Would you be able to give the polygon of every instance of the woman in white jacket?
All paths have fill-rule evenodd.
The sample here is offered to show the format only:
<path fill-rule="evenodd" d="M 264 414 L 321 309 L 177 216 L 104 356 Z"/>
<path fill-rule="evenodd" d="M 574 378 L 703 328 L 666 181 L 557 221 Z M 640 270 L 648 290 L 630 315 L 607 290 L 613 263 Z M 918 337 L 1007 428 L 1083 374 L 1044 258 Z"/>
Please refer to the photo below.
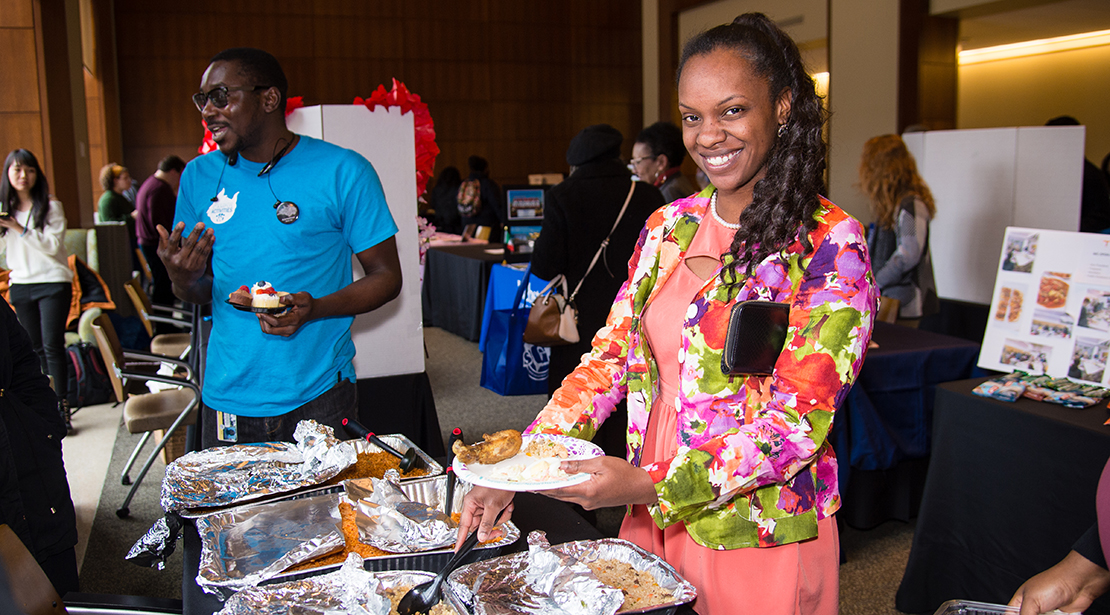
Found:
<path fill-rule="evenodd" d="M 72 296 L 72 274 L 68 264 L 64 240 L 66 221 L 62 205 L 50 195 L 47 181 L 35 156 L 29 150 L 17 149 L 6 156 L 3 174 L 0 178 L 0 246 L 6 248 L 8 266 L 10 270 L 10 300 L 21 324 L 28 332 L 35 352 L 40 358 L 43 371 L 53 377 L 60 410 L 69 425 L 68 405 L 66 401 L 68 389 L 68 370 L 64 338 Z"/>

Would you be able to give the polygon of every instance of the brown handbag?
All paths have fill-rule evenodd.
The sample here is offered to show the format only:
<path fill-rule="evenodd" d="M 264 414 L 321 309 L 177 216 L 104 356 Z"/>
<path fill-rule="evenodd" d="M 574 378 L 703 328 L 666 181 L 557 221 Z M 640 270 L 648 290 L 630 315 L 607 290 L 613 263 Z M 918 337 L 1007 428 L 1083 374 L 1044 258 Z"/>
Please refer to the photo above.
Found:
<path fill-rule="evenodd" d="M 550 281 L 536 298 L 532 305 L 524 334 L 524 342 L 541 346 L 557 346 L 577 343 L 580 339 L 577 324 L 578 313 L 574 301 L 585 279 L 589 274 L 608 245 L 609 239 L 619 224 L 627 208 L 635 189 L 637 182 L 633 181 L 622 207 L 610 232 L 602 242 L 581 280 L 580 279 L 573 292 L 567 295 L 567 281 L 564 275 L 560 274 Z M 561 295 L 558 291 L 557 285 L 561 285 Z M 522 283 L 527 283 L 527 278 Z"/>
<path fill-rule="evenodd" d="M 542 346 L 556 346 L 576 343 L 580 340 L 577 328 L 577 307 L 567 297 L 567 285 L 565 277 L 560 274 L 553 279 L 535 299 L 530 310 L 524 334 L 524 341 L 530 344 Z M 561 293 L 556 290 L 556 284 L 561 284 Z"/>

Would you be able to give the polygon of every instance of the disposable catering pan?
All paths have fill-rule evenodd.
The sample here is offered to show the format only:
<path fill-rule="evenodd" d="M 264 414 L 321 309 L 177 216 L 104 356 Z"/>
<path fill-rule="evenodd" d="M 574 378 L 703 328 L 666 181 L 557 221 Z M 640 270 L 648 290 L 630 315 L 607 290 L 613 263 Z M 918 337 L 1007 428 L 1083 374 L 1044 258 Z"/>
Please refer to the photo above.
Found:
<path fill-rule="evenodd" d="M 252 573 L 251 567 L 261 568 L 269 564 L 257 564 L 258 545 L 240 544 L 238 539 L 224 538 L 235 534 L 235 524 L 251 524 L 255 514 L 280 515 L 280 506 L 303 499 L 335 497 L 336 506 L 344 488 L 342 484 L 318 489 L 310 493 L 298 493 L 276 501 L 249 504 L 206 516 L 198 521 L 198 530 L 203 525 L 202 540 L 201 572 L 210 584 L 224 585 L 230 570 L 240 579 Z M 398 553 L 364 559 L 364 568 L 369 571 L 402 570 L 419 570 L 437 572 L 447 563 L 453 552 L 453 544 L 438 549 L 413 553 Z M 446 490 L 446 476 L 442 475 L 401 483 L 400 488 L 409 499 L 441 509 Z M 520 530 L 509 521 L 502 525 L 506 536 L 495 542 L 481 545 L 472 552 L 467 562 L 473 562 L 499 555 L 502 547 L 511 544 L 520 538 Z M 266 579 L 262 584 L 304 579 L 337 569 L 341 564 L 336 563 L 308 569 L 282 573 Z M 457 487 L 453 498 L 458 506 L 471 486 L 461 482 Z M 223 553 L 241 553 L 244 560 L 225 562 L 216 555 Z M 280 548 L 272 563 L 286 551 Z M 257 537 L 257 532 L 250 532 L 251 537 Z M 239 525 L 240 533 L 244 526 Z M 306 535 L 305 540 L 313 538 Z"/>
<path fill-rule="evenodd" d="M 438 573 L 447 563 L 454 552 L 454 545 L 436 550 L 406 554 L 395 554 L 364 559 L 364 569 L 371 571 L 400 570 L 418 570 Z M 442 505 L 445 497 L 447 476 L 442 475 L 415 479 L 401 483 L 400 488 L 409 499 L 442 509 Z M 501 526 L 505 533 L 503 537 L 495 542 L 478 545 L 462 563 L 467 564 L 499 556 L 503 547 L 511 545 L 520 538 L 520 530 L 509 520 Z M 454 501 L 452 510 L 459 510 L 464 496 L 473 487 L 467 483 L 458 481 L 453 496 Z M 338 567 L 337 565 L 283 574 L 276 578 L 284 580 L 309 576 Z M 334 488 L 342 491 L 342 487 Z"/>
<path fill-rule="evenodd" d="M 252 615 L 259 612 L 336 612 L 346 606 L 343 595 L 351 591 L 357 594 L 361 587 L 354 587 L 349 584 L 365 582 L 363 578 L 354 578 L 340 574 L 337 578 L 324 575 L 308 579 L 294 580 L 246 589 L 225 601 L 224 610 L 234 615 Z M 372 577 L 380 583 L 378 594 L 388 599 L 389 592 L 396 591 L 396 599 L 400 600 L 401 592 L 433 579 L 435 574 L 424 571 L 403 570 L 372 572 Z M 440 603 L 458 612 L 457 608 L 446 599 Z"/>
<path fill-rule="evenodd" d="M 696 589 L 691 583 L 680 576 L 672 566 L 659 557 L 630 542 L 619 539 L 605 539 L 577 541 L 554 545 L 552 549 L 571 556 L 581 562 L 587 563 L 600 559 L 608 559 L 626 562 L 638 570 L 648 572 L 661 587 L 670 591 L 674 597 L 673 602 L 649 608 L 619 611 L 620 615 L 644 614 L 661 615 L 675 615 L 680 607 L 696 599 Z M 481 583 L 508 570 L 512 574 L 519 574 L 528 561 L 529 553 L 522 552 L 483 561 L 459 568 L 449 576 L 444 591 L 459 613 L 472 615 L 478 612 L 485 612 L 485 605 L 480 605 L 481 594 L 475 595 L 470 589 L 480 590 Z M 496 607 L 499 613 L 505 609 L 505 605 L 499 603 Z"/>
<path fill-rule="evenodd" d="M 1016 615 L 1020 612 L 1020 608 L 1003 605 L 979 602 L 958 600 L 944 602 L 933 615 Z M 1049 615 L 1067 615 L 1058 610 L 1053 610 Z"/>
<path fill-rule="evenodd" d="M 179 512 L 182 517 L 193 519 L 214 514 L 244 506 L 286 499 L 293 495 L 311 495 L 325 492 L 336 487 L 335 485 L 323 485 L 317 484 L 258 497 L 248 497 L 228 505 L 217 507 L 194 507 Z M 423 461 L 427 474 L 407 478 L 401 477 L 401 485 L 445 474 L 443 467 L 402 433 L 377 436 L 386 444 L 403 454 L 411 449 L 416 449 L 417 457 Z M 371 453 L 384 452 L 381 448 L 365 440 L 359 439 L 350 441 L 358 453 Z"/>

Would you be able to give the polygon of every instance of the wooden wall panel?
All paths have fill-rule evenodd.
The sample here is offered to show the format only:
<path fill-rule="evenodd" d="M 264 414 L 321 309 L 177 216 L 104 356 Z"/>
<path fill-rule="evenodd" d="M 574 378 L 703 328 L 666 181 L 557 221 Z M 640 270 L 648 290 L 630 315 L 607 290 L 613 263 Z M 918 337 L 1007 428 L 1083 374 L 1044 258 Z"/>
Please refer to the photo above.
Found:
<path fill-rule="evenodd" d="M 0 89 L 0 109 L 4 112 L 17 112 L 38 111 L 40 103 L 37 85 L 38 71 L 36 64 L 35 35 L 33 28 L 0 28 L 0 57 L 9 58 L 15 61 L 5 63 L 5 77 L 6 85 Z"/>
<path fill-rule="evenodd" d="M 33 6 L 31 0 L 8 0 L 4 2 L 0 2 L 0 28 L 33 28 L 34 24 L 33 17 Z"/>
<path fill-rule="evenodd" d="M 156 161 L 167 153 L 195 152 L 200 142 L 199 116 L 188 99 L 197 88 L 208 58 L 224 48 L 243 45 L 265 48 L 281 60 L 290 82 L 290 96 L 304 96 L 306 104 L 346 104 L 397 78 L 429 105 L 441 150 L 436 171 L 454 165 L 465 173 L 467 156 L 481 154 L 490 160 L 492 176 L 502 183 L 523 183 L 529 173 L 566 172 L 565 150 L 573 134 L 590 123 L 608 122 L 625 133 L 624 155 L 630 155 L 631 141 L 641 127 L 640 1 L 559 0 L 540 4 L 510 0 L 376 0 L 318 0 L 300 3 L 276 3 L 253 0 L 231 3 L 203 0 L 163 7 L 138 0 L 116 0 L 117 40 L 125 162 L 139 179 L 153 172 Z"/>
<path fill-rule="evenodd" d="M 43 136 L 41 126 L 41 117 L 38 111 L 32 112 L 0 112 L 0 163 L 12 149 L 23 148 L 32 151 L 40 161 L 43 165 L 42 154 L 44 150 Z"/>

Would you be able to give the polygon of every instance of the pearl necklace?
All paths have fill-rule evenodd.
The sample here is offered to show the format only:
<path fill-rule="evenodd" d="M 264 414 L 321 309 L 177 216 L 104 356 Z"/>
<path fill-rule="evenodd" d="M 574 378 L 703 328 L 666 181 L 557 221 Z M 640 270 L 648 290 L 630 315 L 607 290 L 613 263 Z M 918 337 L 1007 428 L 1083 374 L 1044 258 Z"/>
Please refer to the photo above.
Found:
<path fill-rule="evenodd" d="M 711 197 L 710 211 L 714 219 L 724 227 L 731 230 L 737 230 L 741 227 L 740 223 L 731 223 L 727 222 L 718 214 L 717 207 L 717 201 L 718 191 L 714 191 Z"/>

